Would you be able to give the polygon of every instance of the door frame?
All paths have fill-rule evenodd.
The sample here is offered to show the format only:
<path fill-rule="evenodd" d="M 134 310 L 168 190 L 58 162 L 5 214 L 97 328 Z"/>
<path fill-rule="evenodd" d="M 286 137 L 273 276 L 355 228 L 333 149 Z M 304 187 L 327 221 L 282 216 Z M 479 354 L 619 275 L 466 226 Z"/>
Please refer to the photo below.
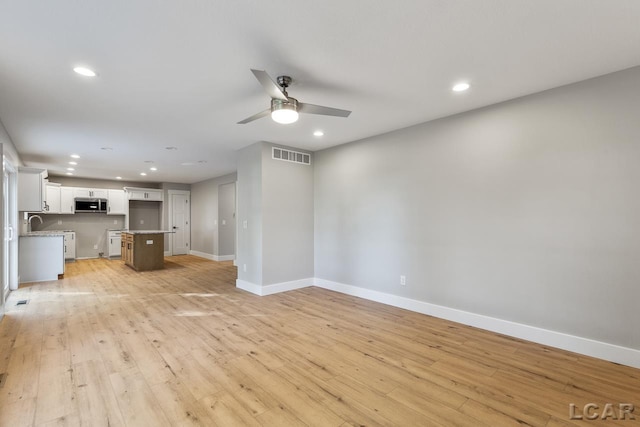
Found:
<path fill-rule="evenodd" d="M 173 206 L 172 195 L 182 195 L 186 196 L 188 200 L 189 210 L 189 247 L 188 254 L 191 250 L 191 201 L 190 196 L 191 192 L 188 190 L 167 190 L 168 205 L 168 209 L 167 213 L 168 217 L 168 231 L 173 231 L 174 222 L 173 211 Z M 168 242 L 168 249 L 165 253 L 165 255 L 173 255 L 173 234 L 169 233 L 167 238 Z"/>

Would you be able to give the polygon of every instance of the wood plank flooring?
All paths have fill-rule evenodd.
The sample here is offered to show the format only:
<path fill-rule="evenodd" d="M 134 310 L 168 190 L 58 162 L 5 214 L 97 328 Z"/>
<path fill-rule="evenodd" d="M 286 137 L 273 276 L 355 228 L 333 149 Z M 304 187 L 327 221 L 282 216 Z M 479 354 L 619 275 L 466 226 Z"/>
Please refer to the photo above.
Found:
<path fill-rule="evenodd" d="M 438 426 L 491 426 L 640 425 L 640 370 L 530 343 L 318 288 L 309 288 L 261 298 L 234 288 L 236 271 L 231 262 L 214 262 L 191 256 L 168 257 L 165 270 L 136 273 L 119 261 L 86 260 L 68 264 L 64 280 L 27 285 L 12 293 L 0 329 L 0 426 Z M 637 420 L 569 420 L 569 403 L 581 410 L 586 403 L 604 404 L 634 403 Z M 29 299 L 28 305 L 15 306 L 20 299 Z"/>

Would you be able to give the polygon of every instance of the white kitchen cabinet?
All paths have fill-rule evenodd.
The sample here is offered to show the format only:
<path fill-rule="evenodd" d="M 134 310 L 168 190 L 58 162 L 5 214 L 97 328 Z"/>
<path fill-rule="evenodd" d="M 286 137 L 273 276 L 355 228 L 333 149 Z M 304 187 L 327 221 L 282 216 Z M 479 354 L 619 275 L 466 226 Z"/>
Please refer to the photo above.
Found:
<path fill-rule="evenodd" d="M 108 230 L 108 257 L 121 257 L 121 248 L 122 236 L 120 230 Z"/>
<path fill-rule="evenodd" d="M 59 213 L 64 214 L 74 214 L 74 187 L 60 187 L 60 209 Z"/>
<path fill-rule="evenodd" d="M 76 256 L 76 232 L 64 232 L 64 260 L 75 260 Z"/>
<path fill-rule="evenodd" d="M 153 201 L 163 201 L 163 191 L 159 189 L 151 189 L 141 188 L 125 187 L 127 194 L 128 200 Z"/>
<path fill-rule="evenodd" d="M 106 189 L 92 189 L 88 188 L 74 187 L 74 197 L 87 198 L 98 198 L 107 199 L 108 194 Z"/>
<path fill-rule="evenodd" d="M 125 194 L 124 190 L 110 189 L 108 192 L 108 204 L 107 215 L 125 215 L 126 206 L 125 199 Z"/>
<path fill-rule="evenodd" d="M 46 187 L 45 208 L 44 213 L 49 214 L 56 214 L 60 213 L 61 201 L 61 189 L 60 184 L 48 183 L 47 182 Z"/>
<path fill-rule="evenodd" d="M 26 212 L 43 212 L 45 205 L 47 171 L 43 169 L 31 168 L 24 168 L 20 167 L 18 173 L 18 210 Z"/>

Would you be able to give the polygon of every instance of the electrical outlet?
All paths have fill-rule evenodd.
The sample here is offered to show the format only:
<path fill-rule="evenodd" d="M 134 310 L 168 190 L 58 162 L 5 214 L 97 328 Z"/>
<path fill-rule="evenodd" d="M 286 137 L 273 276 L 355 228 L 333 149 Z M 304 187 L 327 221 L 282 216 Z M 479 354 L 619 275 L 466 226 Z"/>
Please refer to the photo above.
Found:
<path fill-rule="evenodd" d="M 114 219 L 113 224 L 114 222 L 114 226 L 115 224 L 116 226 L 118 221 Z"/>
<path fill-rule="evenodd" d="M 58 225 L 62 225 L 62 220 L 59 220 L 57 221 Z"/>
<path fill-rule="evenodd" d="M 226 220 L 223 219 L 222 221 L 222 225 L 226 225 Z"/>
<path fill-rule="evenodd" d="M 243 272 L 247 272 L 247 265 L 245 264 L 243 264 Z"/>
<path fill-rule="evenodd" d="M 406 284 L 406 276 L 402 275 L 400 277 L 400 284 L 401 286 L 405 286 Z"/>
<path fill-rule="evenodd" d="M 93 249 L 96 250 L 98 249 L 98 245 L 94 245 Z"/>
<path fill-rule="evenodd" d="M 245 220 L 243 222 L 243 228 L 246 229 L 248 228 L 248 222 L 249 221 Z"/>
<path fill-rule="evenodd" d="M 218 225 L 218 221 L 216 218 L 214 221 L 214 225 Z"/>
<path fill-rule="evenodd" d="M 141 219 L 140 222 L 141 226 L 142 225 L 144 224 L 144 220 Z"/>

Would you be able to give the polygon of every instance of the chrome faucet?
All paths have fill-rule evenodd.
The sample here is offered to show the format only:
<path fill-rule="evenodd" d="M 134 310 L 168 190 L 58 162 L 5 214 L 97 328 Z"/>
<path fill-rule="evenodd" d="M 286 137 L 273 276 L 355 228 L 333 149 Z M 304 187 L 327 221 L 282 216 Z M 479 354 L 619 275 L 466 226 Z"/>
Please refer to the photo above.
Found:
<path fill-rule="evenodd" d="M 43 222 L 42 218 L 38 215 L 33 215 L 29 217 L 28 222 L 28 232 L 31 232 L 32 230 L 32 226 L 31 221 L 34 219 L 32 218 L 36 218 L 40 220 L 40 224 L 44 223 Z"/>

